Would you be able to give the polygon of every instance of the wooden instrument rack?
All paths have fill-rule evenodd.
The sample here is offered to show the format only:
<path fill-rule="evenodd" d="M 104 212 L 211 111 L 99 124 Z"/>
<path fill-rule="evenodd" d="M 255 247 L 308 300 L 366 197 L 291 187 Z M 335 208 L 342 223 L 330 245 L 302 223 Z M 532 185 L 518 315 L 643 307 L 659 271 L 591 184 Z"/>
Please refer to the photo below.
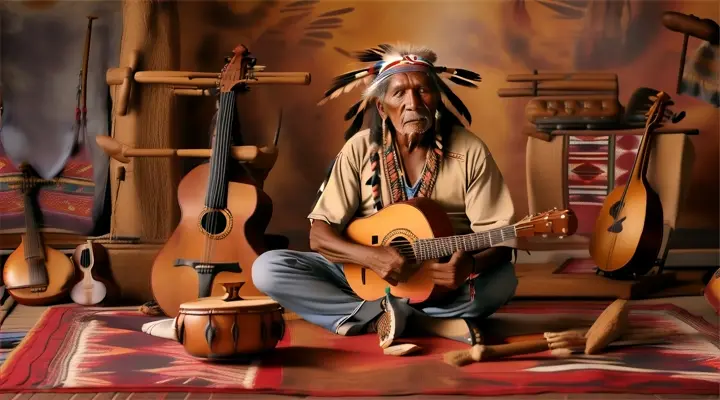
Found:
<path fill-rule="evenodd" d="M 106 74 L 106 83 L 111 86 L 119 85 L 119 90 L 116 100 L 116 115 L 123 116 L 127 114 L 132 86 L 136 83 L 170 85 L 174 95 L 205 96 L 215 95 L 219 80 L 219 72 L 163 71 L 137 71 L 140 53 L 136 51 L 131 53 L 128 67 L 110 68 Z M 265 66 L 256 65 L 249 71 L 249 75 L 244 78 L 241 82 L 248 85 L 266 84 L 287 85 L 308 85 L 312 79 L 310 73 L 302 72 L 265 72 Z"/>

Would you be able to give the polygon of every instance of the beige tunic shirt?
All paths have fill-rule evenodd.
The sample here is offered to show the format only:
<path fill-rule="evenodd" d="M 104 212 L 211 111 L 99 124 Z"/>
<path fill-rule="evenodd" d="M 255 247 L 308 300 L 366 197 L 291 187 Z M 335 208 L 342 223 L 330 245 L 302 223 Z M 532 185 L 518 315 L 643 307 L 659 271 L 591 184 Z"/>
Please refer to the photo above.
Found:
<path fill-rule="evenodd" d="M 484 142 L 471 132 L 461 127 L 456 127 L 450 137 L 436 183 L 430 198 L 443 206 L 451 220 L 456 234 L 464 234 L 483 231 L 510 224 L 514 216 L 514 205 L 502 175 Z M 331 171 L 325 188 L 308 217 L 311 220 L 322 220 L 342 232 L 349 222 L 355 218 L 368 216 L 376 212 L 373 207 L 372 188 L 366 183 L 372 174 L 369 157 L 372 146 L 369 128 L 359 132 L 346 142 L 338 155 Z M 384 206 L 389 205 L 391 200 L 389 184 L 385 178 L 384 165 L 381 161 L 382 170 L 381 179 L 381 192 Z"/>

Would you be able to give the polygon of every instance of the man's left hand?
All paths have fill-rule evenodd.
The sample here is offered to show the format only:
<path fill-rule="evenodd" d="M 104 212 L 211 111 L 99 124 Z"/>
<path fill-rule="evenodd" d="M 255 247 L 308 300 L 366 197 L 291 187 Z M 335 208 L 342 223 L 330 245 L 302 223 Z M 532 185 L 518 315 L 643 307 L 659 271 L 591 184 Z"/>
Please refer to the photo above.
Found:
<path fill-rule="evenodd" d="M 432 263 L 428 265 L 432 272 L 434 281 L 436 285 L 446 287 L 452 289 L 456 289 L 462 285 L 472 273 L 474 261 L 473 256 L 462 251 L 459 251 L 454 253 L 449 261 L 445 263 Z"/>

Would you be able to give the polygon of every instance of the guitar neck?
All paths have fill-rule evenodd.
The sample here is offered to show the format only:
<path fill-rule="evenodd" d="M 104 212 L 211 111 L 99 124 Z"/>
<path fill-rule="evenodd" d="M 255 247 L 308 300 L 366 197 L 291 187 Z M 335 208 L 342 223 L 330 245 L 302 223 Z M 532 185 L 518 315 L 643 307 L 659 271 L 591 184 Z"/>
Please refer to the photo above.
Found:
<path fill-rule="evenodd" d="M 217 123 L 216 128 L 215 141 L 212 152 L 210 162 L 210 174 L 206 196 L 205 206 L 212 209 L 222 209 L 226 207 L 227 203 L 227 193 L 228 187 L 227 170 L 230 159 L 230 151 L 232 144 L 232 139 L 233 133 L 232 128 L 236 110 L 236 100 L 234 91 L 220 94 L 220 98 Z"/>
<path fill-rule="evenodd" d="M 24 211 L 26 230 L 24 251 L 26 259 L 37 258 L 42 258 L 44 257 L 42 244 L 37 225 L 37 220 L 35 212 L 35 205 L 30 194 L 25 192 L 24 197 Z"/>
<path fill-rule="evenodd" d="M 482 232 L 444 237 L 427 239 L 421 239 L 413 243 L 413 249 L 417 262 L 445 257 L 449 256 L 458 251 L 471 252 L 488 248 L 493 247 L 508 240 L 515 239 L 517 234 L 515 224 Z"/>

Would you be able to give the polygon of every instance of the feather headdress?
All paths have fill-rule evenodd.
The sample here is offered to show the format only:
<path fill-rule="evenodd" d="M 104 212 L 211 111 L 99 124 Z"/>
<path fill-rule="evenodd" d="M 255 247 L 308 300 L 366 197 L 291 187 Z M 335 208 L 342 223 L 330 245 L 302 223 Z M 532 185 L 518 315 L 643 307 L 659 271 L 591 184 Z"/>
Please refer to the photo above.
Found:
<path fill-rule="evenodd" d="M 317 105 L 321 105 L 332 99 L 339 97 L 342 93 L 347 93 L 362 85 L 366 86 L 361 100 L 354 104 L 346 113 L 344 117 L 345 121 L 354 120 L 345 135 L 347 139 L 359 131 L 362 126 L 365 112 L 370 99 L 376 97 L 378 89 L 385 80 L 395 73 L 418 71 L 427 72 L 436 76 L 443 105 L 462 123 L 467 127 L 471 122 L 471 116 L 469 111 L 462 101 L 452 91 L 442 78 L 446 78 L 450 81 L 461 86 L 477 88 L 475 82 L 480 82 L 481 78 L 479 74 L 465 69 L 436 66 L 437 56 L 433 51 L 427 48 L 401 44 L 397 45 L 380 44 L 378 47 L 356 52 L 354 56 L 358 61 L 373 64 L 367 67 L 348 72 L 334 78 L 332 86 L 325 92 L 323 99 Z"/>

